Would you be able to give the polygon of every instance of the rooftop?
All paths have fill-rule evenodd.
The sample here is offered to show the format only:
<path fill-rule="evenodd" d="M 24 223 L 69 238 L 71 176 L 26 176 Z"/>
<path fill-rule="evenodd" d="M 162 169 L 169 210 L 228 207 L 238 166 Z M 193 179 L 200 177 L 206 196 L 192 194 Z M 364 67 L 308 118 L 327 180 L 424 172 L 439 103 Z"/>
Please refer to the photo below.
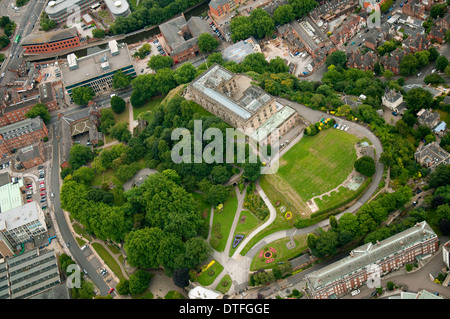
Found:
<path fill-rule="evenodd" d="M 247 55 L 260 51 L 255 47 L 258 45 L 254 40 L 253 38 L 248 38 L 250 39 L 240 41 L 224 49 L 222 53 L 225 60 L 228 61 L 233 61 L 237 63 L 240 63 Z"/>
<path fill-rule="evenodd" d="M 35 201 L 33 201 L 1 213 L 0 216 L 0 221 L 6 229 L 10 230 L 32 222 L 36 220 L 40 219 L 39 212 L 38 203 Z"/>
<path fill-rule="evenodd" d="M 9 211 L 22 205 L 22 196 L 20 188 L 24 185 L 22 177 L 17 183 L 12 183 L 10 179 L 7 183 L 0 187 L 0 219 L 2 219 L 4 213 Z"/>
<path fill-rule="evenodd" d="M 262 106 L 268 103 L 273 98 L 262 89 L 251 84 L 251 78 L 244 75 L 237 74 L 236 75 L 217 64 L 215 64 L 190 84 L 197 90 L 205 94 L 243 119 L 247 120 Z M 220 85 L 234 77 L 237 83 L 237 88 L 234 92 L 222 91 Z"/>
<path fill-rule="evenodd" d="M 22 40 L 22 45 L 31 45 L 49 43 L 55 42 L 63 40 L 72 38 L 78 36 L 77 28 L 67 28 L 69 29 L 64 29 L 53 31 L 45 32 L 33 33 L 29 35 Z"/>
<path fill-rule="evenodd" d="M 1 127 L 0 128 L 0 135 L 6 140 L 22 135 L 26 134 L 30 132 L 42 129 L 44 124 L 41 118 L 39 116 L 31 119 L 27 119 L 14 123 Z"/>
<path fill-rule="evenodd" d="M 425 239 L 436 236 L 436 235 L 429 225 L 424 221 L 408 229 L 384 240 L 376 244 L 368 243 L 353 250 L 349 256 L 322 268 L 306 276 L 314 289 L 322 287 L 369 265 L 377 262 L 384 258 L 388 257 L 401 250 Z"/>
<path fill-rule="evenodd" d="M 110 73 L 128 66 L 133 65 L 128 49 L 126 45 L 119 45 L 118 50 L 120 54 L 112 54 L 110 48 L 98 52 L 78 59 L 76 59 L 78 67 L 71 69 L 67 62 L 60 65 L 64 83 L 66 87 L 73 84 L 86 80 L 90 80 L 95 77 L 103 74 Z M 105 63 L 109 63 L 107 68 Z"/>

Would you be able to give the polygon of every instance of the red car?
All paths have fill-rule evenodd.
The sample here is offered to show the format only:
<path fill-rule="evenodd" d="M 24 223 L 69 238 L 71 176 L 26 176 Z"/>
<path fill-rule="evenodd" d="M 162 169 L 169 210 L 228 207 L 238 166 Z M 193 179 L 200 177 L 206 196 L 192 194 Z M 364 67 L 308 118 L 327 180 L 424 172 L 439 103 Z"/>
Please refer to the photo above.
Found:
<path fill-rule="evenodd" d="M 112 293 L 115 289 L 111 287 L 108 291 L 109 294 Z"/>
<path fill-rule="evenodd" d="M 32 185 L 30 184 L 26 186 L 27 189 L 32 188 Z"/>
<path fill-rule="evenodd" d="M 28 199 L 27 202 L 28 203 L 32 202 L 32 199 Z"/>
<path fill-rule="evenodd" d="M 45 191 L 46 189 L 45 188 L 41 188 L 40 191 Z"/>
<path fill-rule="evenodd" d="M 44 196 L 45 196 L 45 193 L 42 193 L 39 195 Z"/>

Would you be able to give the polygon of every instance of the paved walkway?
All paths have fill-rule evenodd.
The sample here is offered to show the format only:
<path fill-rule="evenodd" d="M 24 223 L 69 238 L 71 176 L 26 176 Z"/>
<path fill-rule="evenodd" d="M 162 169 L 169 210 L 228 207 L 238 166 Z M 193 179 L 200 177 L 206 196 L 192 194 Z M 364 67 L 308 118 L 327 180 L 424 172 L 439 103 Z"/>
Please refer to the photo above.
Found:
<path fill-rule="evenodd" d="M 214 250 L 210 259 L 214 259 L 224 266 L 224 270 L 208 288 L 214 290 L 227 273 L 231 276 L 233 283 L 227 295 L 232 295 L 248 287 L 249 271 L 252 260 L 259 250 L 269 243 L 282 238 L 310 233 L 319 227 L 323 228 L 329 225 L 329 220 L 327 219 L 305 228 L 299 229 L 294 228 L 273 233 L 263 238 L 257 243 L 243 256 L 240 253 L 249 241 L 260 232 L 270 225 L 276 219 L 276 210 L 261 187 L 258 180 L 256 184 L 256 189 L 268 207 L 270 214 L 269 220 L 255 230 L 241 242 L 232 257 L 229 257 L 229 245 L 233 240 L 234 230 L 241 211 L 238 207 L 230 234 L 228 239 L 227 248 L 222 254 Z M 367 128 L 354 122 L 339 118 L 320 111 L 314 110 L 301 104 L 284 99 L 278 98 L 280 102 L 292 107 L 300 113 L 304 119 L 311 123 L 317 122 L 323 117 L 327 117 L 335 119 L 339 123 L 344 123 L 350 127 L 348 132 L 361 138 L 366 137 L 369 139 L 375 149 L 376 161 L 383 151 L 380 140 Z M 382 177 L 384 170 L 384 165 L 377 162 L 376 171 L 373 177 L 373 181 L 369 186 L 366 191 L 355 204 L 344 211 L 346 212 L 355 213 L 366 201 L 370 200 L 377 189 Z M 302 138 L 304 134 L 299 134 L 285 147 L 280 152 L 280 157 L 286 152 Z M 213 209 L 212 209 L 210 225 L 212 229 Z M 335 216 L 338 219 L 345 213 L 343 212 Z M 239 193 L 237 186 L 236 187 L 237 193 Z"/>

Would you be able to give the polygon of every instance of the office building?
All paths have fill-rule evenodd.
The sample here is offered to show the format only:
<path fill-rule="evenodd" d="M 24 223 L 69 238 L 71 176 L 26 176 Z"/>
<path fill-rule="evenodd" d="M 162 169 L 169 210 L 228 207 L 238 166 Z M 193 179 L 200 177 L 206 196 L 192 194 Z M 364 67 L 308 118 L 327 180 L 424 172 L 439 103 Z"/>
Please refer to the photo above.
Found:
<path fill-rule="evenodd" d="M 67 55 L 67 63 L 61 64 L 61 71 L 63 80 L 63 84 L 68 94 L 71 95 L 74 88 L 81 87 L 91 87 L 96 94 L 106 93 L 112 90 L 112 79 L 115 73 L 121 71 L 133 78 L 137 75 L 130 53 L 126 44 L 118 44 L 114 39 L 108 43 L 108 48 L 93 54 L 78 59 L 74 54 Z"/>
<path fill-rule="evenodd" d="M 67 28 L 69 29 L 64 29 L 53 31 L 33 33 L 24 38 L 22 42 L 22 46 L 24 50 L 24 55 L 37 55 L 45 53 L 55 52 L 72 48 L 80 46 L 80 37 L 76 28 Z"/>

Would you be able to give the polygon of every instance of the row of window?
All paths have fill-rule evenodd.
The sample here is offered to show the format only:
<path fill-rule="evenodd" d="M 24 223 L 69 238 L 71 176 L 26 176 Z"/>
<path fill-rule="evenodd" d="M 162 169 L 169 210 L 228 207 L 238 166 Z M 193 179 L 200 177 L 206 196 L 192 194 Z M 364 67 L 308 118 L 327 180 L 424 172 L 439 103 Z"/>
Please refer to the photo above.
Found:
<path fill-rule="evenodd" d="M 26 52 L 31 53 L 41 53 L 50 52 L 58 50 L 61 50 L 79 45 L 79 42 L 75 41 L 75 38 L 72 43 L 67 44 L 67 41 L 62 43 L 48 44 L 39 46 L 35 46 L 27 48 L 26 47 Z"/>

